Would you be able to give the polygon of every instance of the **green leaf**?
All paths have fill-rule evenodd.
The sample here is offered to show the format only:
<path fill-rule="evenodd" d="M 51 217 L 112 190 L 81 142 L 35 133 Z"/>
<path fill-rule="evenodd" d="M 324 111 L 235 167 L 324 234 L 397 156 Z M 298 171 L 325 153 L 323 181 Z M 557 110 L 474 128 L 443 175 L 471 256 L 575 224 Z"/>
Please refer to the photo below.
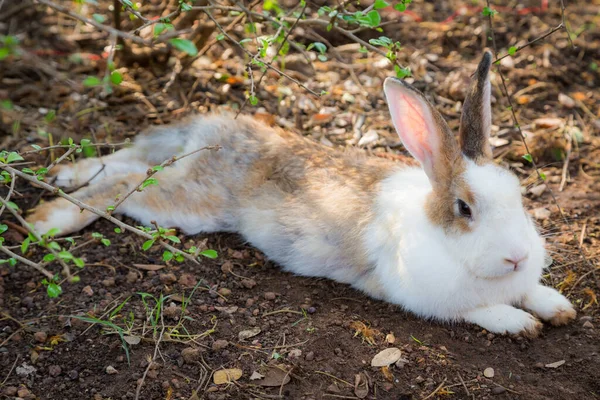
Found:
<path fill-rule="evenodd" d="M 123 80 L 121 73 L 117 71 L 113 71 L 110 76 L 110 78 L 111 82 L 115 85 L 119 85 Z"/>
<path fill-rule="evenodd" d="M 178 262 L 183 262 L 185 259 L 182 254 L 179 254 L 179 253 L 175 256 L 175 260 Z"/>
<path fill-rule="evenodd" d="M 192 10 L 192 6 L 187 3 L 183 2 L 180 4 L 181 6 L 182 11 L 186 12 Z"/>
<path fill-rule="evenodd" d="M 105 246 L 107 247 L 111 245 L 111 241 L 109 239 L 103 238 L 102 240 L 101 238 L 101 243 Z"/>
<path fill-rule="evenodd" d="M 521 157 L 523 158 L 528 161 L 528 162 L 533 163 L 533 160 L 531 154 L 525 154 L 525 155 Z"/>
<path fill-rule="evenodd" d="M 8 230 L 8 226 L 5 224 L 0 224 L 0 235 L 7 231 Z"/>
<path fill-rule="evenodd" d="M 410 67 L 405 67 L 403 68 L 397 65 L 395 65 L 394 68 L 396 72 L 396 76 L 401 79 L 402 79 L 411 75 L 411 72 Z"/>
<path fill-rule="evenodd" d="M 174 27 L 172 24 L 168 23 L 156 23 L 154 27 L 154 31 L 153 33 L 156 38 L 158 36 L 165 31 L 172 29 L 174 29 Z"/>
<path fill-rule="evenodd" d="M 394 9 L 400 12 L 402 12 L 406 11 L 407 6 L 403 3 L 399 3 L 394 5 Z"/>
<path fill-rule="evenodd" d="M 14 152 L 10 152 L 7 157 L 6 162 L 7 163 L 11 163 L 17 161 L 24 161 L 23 157 L 21 157 L 18 153 Z"/>
<path fill-rule="evenodd" d="M 8 207 L 14 210 L 19 210 L 19 208 L 17 204 L 11 201 L 9 201 L 6 203 Z"/>
<path fill-rule="evenodd" d="M 122 233 L 122 230 L 121 229 L 117 227 L 118 228 L 114 228 L 114 232 L 117 233 Z"/>
<path fill-rule="evenodd" d="M 56 298 L 57 297 L 62 293 L 62 289 L 58 284 L 54 283 L 49 283 L 47 287 L 47 291 L 48 297 L 52 298 Z"/>
<path fill-rule="evenodd" d="M 101 24 L 105 22 L 106 18 L 105 16 L 100 14 L 94 13 L 93 15 L 92 13 L 92 18 L 97 22 Z"/>
<path fill-rule="evenodd" d="M 172 252 L 168 251 L 164 251 L 163 254 L 163 261 L 165 261 L 166 262 L 172 260 L 174 256 Z"/>
<path fill-rule="evenodd" d="M 199 53 L 194 43 L 188 40 L 179 38 L 174 38 L 169 40 L 169 43 L 172 45 L 177 49 L 186 53 L 191 56 L 195 56 Z"/>
<path fill-rule="evenodd" d="M 154 239 L 150 239 L 143 243 L 142 248 L 145 251 L 149 249 L 153 245 L 155 241 Z"/>
<path fill-rule="evenodd" d="M 166 240 L 167 239 L 175 243 L 181 243 L 181 241 L 177 236 L 169 235 L 171 236 L 166 236 Z"/>
<path fill-rule="evenodd" d="M 165 168 L 163 166 L 159 165 L 152 167 L 152 171 L 157 172 L 157 171 L 161 171 Z"/>
<path fill-rule="evenodd" d="M 540 178 L 544 181 L 546 180 L 546 174 L 541 171 L 539 171 Z"/>
<path fill-rule="evenodd" d="M 259 101 L 257 97 L 255 95 L 251 95 L 249 98 L 249 100 L 252 106 L 256 106 L 257 105 Z"/>
<path fill-rule="evenodd" d="M 109 206 L 105 209 L 108 211 L 113 211 L 115 210 L 115 206 Z"/>
<path fill-rule="evenodd" d="M 57 228 L 53 228 L 49 230 L 44 236 L 48 237 L 52 237 L 59 233 L 60 230 Z"/>
<path fill-rule="evenodd" d="M 5 110 L 11 110 L 13 109 L 13 105 L 12 101 L 8 99 L 5 99 L 0 101 L 0 108 L 4 109 Z M 34 146 L 33 144 L 32 147 Z"/>
<path fill-rule="evenodd" d="M 5 59 L 11 54 L 11 50 L 7 47 L 4 47 L 0 48 L 0 60 L 4 60 Z"/>
<path fill-rule="evenodd" d="M 199 254 L 203 256 L 211 259 L 215 259 L 218 257 L 218 253 L 214 250 L 209 249 L 201 252 Z"/>
<path fill-rule="evenodd" d="M 98 86 L 102 84 L 102 82 L 98 77 L 94 76 L 89 76 L 83 81 L 83 85 L 87 87 L 91 87 Z"/>
<path fill-rule="evenodd" d="M 25 254 L 29 246 L 30 242 L 30 238 L 29 237 L 25 239 L 21 245 L 21 253 L 24 254 Z"/>
<path fill-rule="evenodd" d="M 60 251 L 61 249 L 60 245 L 57 242 L 53 241 L 49 243 L 47 247 L 57 251 Z"/>
<path fill-rule="evenodd" d="M 77 267 L 82 268 L 86 265 L 85 264 L 84 261 L 80 258 L 73 258 L 73 262 Z"/>
<path fill-rule="evenodd" d="M 154 185 L 158 185 L 158 180 L 155 178 L 148 178 L 142 183 L 141 188 L 142 189 L 146 188 L 147 186 Z"/>
<path fill-rule="evenodd" d="M 73 283 L 77 283 L 81 281 L 81 278 L 78 276 L 72 276 L 70 282 Z"/>
<path fill-rule="evenodd" d="M 516 53 L 517 49 L 515 46 L 513 46 L 508 49 L 508 54 L 510 55 L 514 55 Z"/>
<path fill-rule="evenodd" d="M 43 259 L 44 262 L 50 262 L 55 260 L 55 256 L 52 254 L 48 254 L 44 256 Z"/>
<path fill-rule="evenodd" d="M 375 0 L 374 7 L 375 11 L 376 10 L 388 7 L 390 5 L 384 0 Z"/>
<path fill-rule="evenodd" d="M 73 255 L 68 251 L 64 250 L 59 252 L 58 251 L 58 255 L 61 259 L 66 260 L 71 260 L 73 259 Z"/>
<path fill-rule="evenodd" d="M 488 16 L 492 17 L 498 13 L 497 11 L 491 8 L 486 6 L 485 8 L 484 6 L 482 13 L 484 16 Z"/>
<path fill-rule="evenodd" d="M 220 34 L 216 36 L 216 40 L 219 41 L 223 40 L 224 38 L 225 40 L 225 36 L 224 34 Z"/>
<path fill-rule="evenodd" d="M 374 10 L 371 10 L 366 16 L 371 27 L 378 27 L 381 22 L 381 17 L 378 11 Z"/>
<path fill-rule="evenodd" d="M 8 261 L 10 266 L 13 267 L 17 264 L 17 260 L 14 258 L 10 258 Z"/>

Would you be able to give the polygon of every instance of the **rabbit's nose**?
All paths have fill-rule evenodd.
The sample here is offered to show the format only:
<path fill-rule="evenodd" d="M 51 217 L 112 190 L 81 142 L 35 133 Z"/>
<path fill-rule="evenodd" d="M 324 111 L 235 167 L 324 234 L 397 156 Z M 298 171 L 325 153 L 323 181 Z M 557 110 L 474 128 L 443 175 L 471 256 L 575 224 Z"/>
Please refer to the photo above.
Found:
<path fill-rule="evenodd" d="M 504 259 L 505 262 L 509 264 L 514 266 L 514 270 L 516 271 L 528 257 L 528 254 L 521 254 L 517 255 L 511 255 L 511 257 L 507 258 Z"/>

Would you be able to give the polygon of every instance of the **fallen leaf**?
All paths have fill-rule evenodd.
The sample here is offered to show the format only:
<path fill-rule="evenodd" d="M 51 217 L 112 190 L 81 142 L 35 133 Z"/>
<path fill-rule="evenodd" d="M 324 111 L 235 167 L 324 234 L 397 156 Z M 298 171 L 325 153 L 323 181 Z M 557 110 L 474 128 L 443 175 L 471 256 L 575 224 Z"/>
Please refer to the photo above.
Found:
<path fill-rule="evenodd" d="M 141 338 L 138 336 L 124 336 L 123 339 L 125 342 L 131 345 L 136 345 L 140 343 L 141 342 Z"/>
<path fill-rule="evenodd" d="M 380 332 L 374 329 L 367 327 L 363 322 L 359 321 L 352 321 L 350 324 L 350 328 L 354 329 L 355 331 L 354 337 L 361 335 L 364 341 L 368 342 L 370 344 L 374 345 L 376 336 L 380 335 Z"/>
<path fill-rule="evenodd" d="M 278 366 L 270 366 L 266 372 L 264 378 L 255 381 L 254 384 L 267 387 L 279 387 L 286 384 L 290 382 L 291 379 L 289 375 L 289 372 L 285 366 L 280 365 Z"/>
<path fill-rule="evenodd" d="M 258 380 L 264 378 L 264 375 L 263 375 L 256 371 L 254 371 L 250 377 L 249 379 L 252 380 Z"/>
<path fill-rule="evenodd" d="M 386 380 L 390 381 L 388 382 L 393 382 L 394 378 L 394 377 L 390 370 L 388 366 L 385 366 L 380 368 Z"/>
<path fill-rule="evenodd" d="M 166 267 L 163 265 L 142 264 L 133 264 L 133 266 L 139 269 L 145 270 L 148 271 L 157 271 L 162 269 Z"/>
<path fill-rule="evenodd" d="M 355 375 L 355 378 L 354 393 L 357 397 L 361 399 L 365 398 L 368 395 L 369 391 L 369 387 L 367 377 L 362 373 Z"/>
<path fill-rule="evenodd" d="M 226 369 L 220 370 L 215 372 L 213 376 L 213 382 L 218 385 L 220 384 L 229 383 L 236 381 L 243 375 L 243 370 L 236 368 Z"/>
<path fill-rule="evenodd" d="M 545 365 L 546 368 L 557 368 L 561 366 L 567 362 L 565 360 L 561 360 L 556 362 L 548 364 Z"/>
<path fill-rule="evenodd" d="M 240 332 L 239 331 L 238 337 L 240 341 L 242 341 L 255 336 L 259 334 L 262 330 L 258 327 L 255 327 L 248 330 L 244 330 Z"/>
<path fill-rule="evenodd" d="M 214 308 L 218 311 L 223 312 L 228 314 L 232 314 L 236 312 L 237 311 L 239 307 L 235 306 L 224 307 L 220 306 L 215 306 Z"/>
<path fill-rule="evenodd" d="M 387 334 L 385 339 L 387 343 L 392 344 L 394 344 L 396 339 L 394 334 L 393 332 L 389 332 L 391 333 Z"/>
<path fill-rule="evenodd" d="M 401 357 L 401 351 L 397 348 L 393 347 L 391 348 L 387 348 L 375 355 L 371 362 L 371 366 L 376 367 L 381 367 L 388 366 L 398 361 Z"/>

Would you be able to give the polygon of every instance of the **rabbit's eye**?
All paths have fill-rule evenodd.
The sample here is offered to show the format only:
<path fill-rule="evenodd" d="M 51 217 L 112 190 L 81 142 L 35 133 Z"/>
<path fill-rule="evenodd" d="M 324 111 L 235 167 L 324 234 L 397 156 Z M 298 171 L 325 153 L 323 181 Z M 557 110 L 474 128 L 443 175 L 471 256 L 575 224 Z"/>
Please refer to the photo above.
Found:
<path fill-rule="evenodd" d="M 471 209 L 468 204 L 463 201 L 459 199 L 457 200 L 458 208 L 459 212 L 462 217 L 471 218 L 472 214 Z"/>

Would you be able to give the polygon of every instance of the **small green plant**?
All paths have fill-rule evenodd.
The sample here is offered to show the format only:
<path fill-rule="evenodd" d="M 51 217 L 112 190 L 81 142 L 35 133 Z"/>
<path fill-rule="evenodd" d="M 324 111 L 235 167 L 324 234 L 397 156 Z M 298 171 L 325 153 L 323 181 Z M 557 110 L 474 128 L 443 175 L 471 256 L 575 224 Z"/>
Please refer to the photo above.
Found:
<path fill-rule="evenodd" d="M 3 60 L 12 55 L 19 55 L 20 51 L 18 47 L 19 43 L 19 39 L 15 36 L 11 35 L 0 35 L 0 61 Z"/>

